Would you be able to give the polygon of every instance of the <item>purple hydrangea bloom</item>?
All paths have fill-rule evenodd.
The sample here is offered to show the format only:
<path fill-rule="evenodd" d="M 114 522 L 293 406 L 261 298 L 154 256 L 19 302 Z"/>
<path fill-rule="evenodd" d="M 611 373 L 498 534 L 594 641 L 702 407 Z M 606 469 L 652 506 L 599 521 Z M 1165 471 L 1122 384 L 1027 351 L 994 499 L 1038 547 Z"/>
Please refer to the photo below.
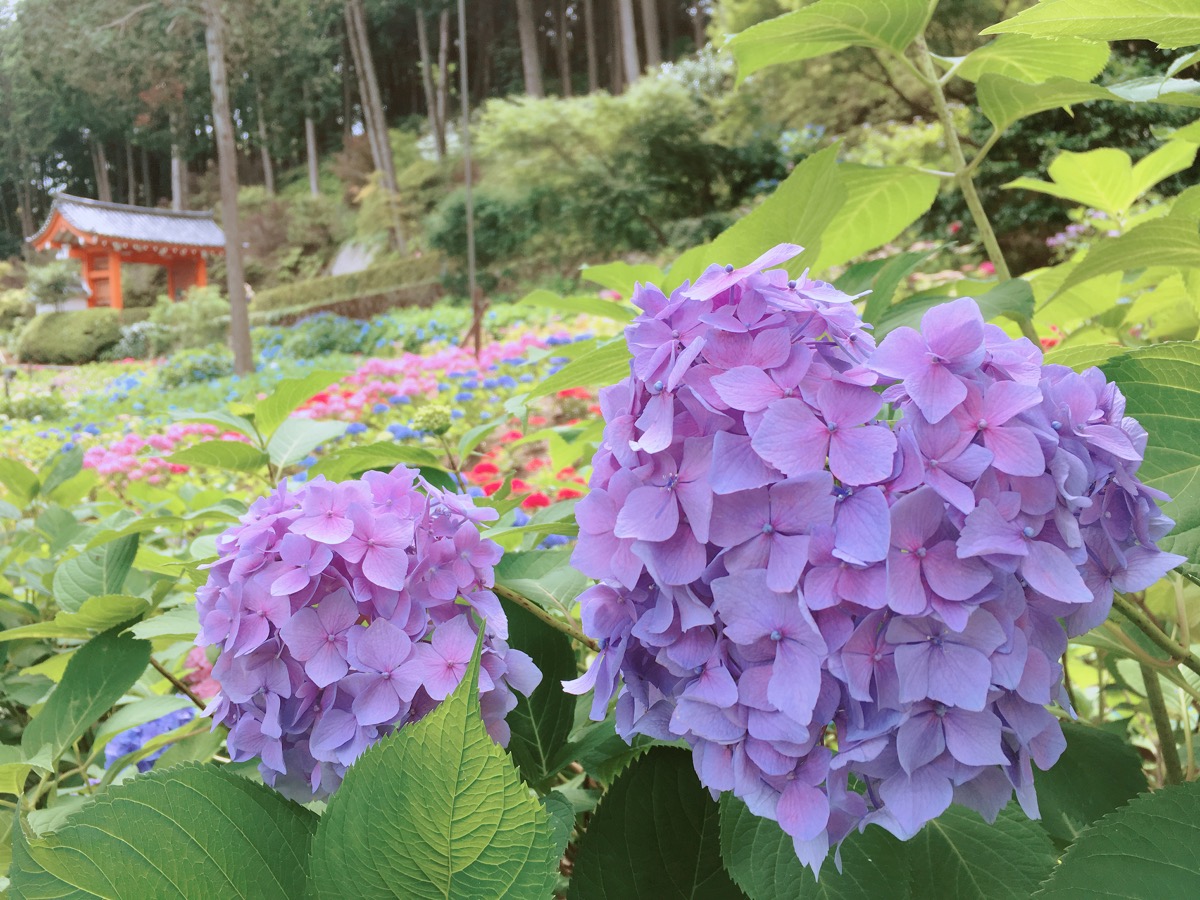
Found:
<path fill-rule="evenodd" d="M 606 433 L 592 464 L 591 494 L 577 506 L 580 534 L 572 562 L 601 583 L 580 596 L 584 628 L 601 646 L 588 672 L 566 688 L 593 694 L 592 717 L 604 718 L 613 700 L 619 733 L 689 742 L 701 782 L 715 794 L 730 790 L 791 835 L 799 859 L 816 868 L 845 836 L 874 822 L 906 840 L 955 801 L 993 819 L 1013 795 L 1036 817 L 1031 766 L 1051 767 L 1066 744 L 1047 703 L 1066 704 L 1059 661 L 1068 641 L 1106 618 L 1115 590 L 1141 590 L 1183 560 L 1154 546 L 1173 524 L 1158 511 L 1165 497 L 1136 478 L 1147 438 L 1101 373 L 1043 365 L 1039 348 L 985 323 L 974 300 L 962 298 L 925 313 L 920 330 L 899 327 L 876 347 L 849 298 L 829 285 L 769 269 L 800 251 L 783 244 L 746 267 L 716 266 L 670 295 L 639 285 L 632 299 L 644 311 L 626 331 L 633 358 L 630 377 L 600 393 Z"/>
<path fill-rule="evenodd" d="M 493 510 L 475 507 L 469 497 L 443 492 L 425 482 L 415 471 L 401 466 L 388 473 L 370 472 L 362 480 L 334 484 L 319 477 L 299 486 L 282 483 L 276 492 L 255 502 L 246 516 L 217 539 L 219 557 L 196 596 L 201 629 L 197 644 L 223 647 L 212 674 L 222 688 L 206 712 L 230 729 L 227 743 L 232 760 L 257 758 L 265 782 L 300 800 L 326 797 L 338 787 L 346 769 L 366 747 L 388 733 L 427 714 L 453 691 L 465 675 L 480 626 L 485 629 L 480 677 L 481 709 L 490 735 L 505 744 L 510 733 L 504 717 L 517 703 L 513 690 L 529 695 L 542 676 L 527 655 L 506 646 L 507 621 L 491 586 L 501 547 L 481 537 L 477 522 L 496 517 Z"/>

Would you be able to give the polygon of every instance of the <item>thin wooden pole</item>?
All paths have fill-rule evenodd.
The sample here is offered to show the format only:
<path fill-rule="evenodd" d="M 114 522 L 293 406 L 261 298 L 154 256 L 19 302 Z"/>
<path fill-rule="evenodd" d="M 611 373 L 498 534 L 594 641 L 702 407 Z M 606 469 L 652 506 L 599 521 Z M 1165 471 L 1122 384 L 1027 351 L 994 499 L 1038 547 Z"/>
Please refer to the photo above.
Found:
<path fill-rule="evenodd" d="M 464 183 L 466 214 L 468 276 L 468 286 L 472 303 L 475 352 L 478 359 L 482 353 L 482 319 L 484 311 L 483 297 L 478 294 L 476 283 L 476 263 L 473 198 L 468 80 L 465 0 L 458 0 L 460 91 L 462 121 L 460 138 L 464 161 Z"/>
<path fill-rule="evenodd" d="M 229 99 L 225 52 L 225 26 L 219 0 L 205 0 L 206 46 L 209 66 L 213 121 L 218 158 L 218 165 L 222 210 L 222 226 L 225 231 L 227 287 L 230 304 L 230 339 L 234 357 L 235 372 L 240 375 L 251 374 L 254 368 L 244 276 L 242 247 L 238 214 L 238 198 L 237 161 Z"/>

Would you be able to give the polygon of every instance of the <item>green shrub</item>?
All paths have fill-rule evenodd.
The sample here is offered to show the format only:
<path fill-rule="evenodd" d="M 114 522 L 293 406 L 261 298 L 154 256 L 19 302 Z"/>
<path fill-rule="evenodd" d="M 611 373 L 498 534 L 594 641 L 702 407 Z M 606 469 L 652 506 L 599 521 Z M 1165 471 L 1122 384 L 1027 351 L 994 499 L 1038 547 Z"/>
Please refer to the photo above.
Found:
<path fill-rule="evenodd" d="M 150 309 L 155 305 L 158 296 L 166 292 L 168 280 L 164 267 L 147 264 L 135 264 L 133 265 L 122 265 L 121 276 L 123 304 L 126 309 Z"/>
<path fill-rule="evenodd" d="M 150 314 L 149 321 L 161 329 L 161 334 L 166 338 L 165 345 L 153 347 L 155 353 L 188 348 L 204 347 L 225 341 L 228 333 L 230 305 L 215 286 L 191 287 L 180 301 L 173 302 L 165 296 L 160 298 Z"/>
<path fill-rule="evenodd" d="M 51 305 L 58 309 L 63 302 L 84 295 L 80 266 L 78 260 L 72 259 L 61 260 L 55 259 L 41 266 L 31 267 L 28 271 L 28 290 L 37 303 Z"/>
<path fill-rule="evenodd" d="M 269 196 L 261 186 L 247 186 L 239 191 L 239 220 L 247 247 L 245 276 L 247 281 L 259 289 L 268 289 L 278 285 L 314 277 L 330 262 L 347 232 L 347 210 L 332 194 L 314 197 L 305 193 Z"/>
<path fill-rule="evenodd" d="M 669 223 L 666 232 L 671 247 L 682 251 L 712 240 L 736 221 L 738 215 L 731 211 L 718 211 L 700 217 L 679 219 Z"/>
<path fill-rule="evenodd" d="M 96 361 L 104 351 L 115 345 L 121 338 L 121 317 L 115 309 L 95 308 L 82 310 L 46 313 L 35 317 L 26 325 L 17 342 L 16 352 L 20 362 L 64 365 L 81 364 Z"/>
<path fill-rule="evenodd" d="M 173 354 L 170 358 L 157 372 L 157 381 L 161 387 L 172 389 L 187 385 L 201 383 L 232 375 L 234 370 L 232 354 L 228 350 L 210 347 L 205 349 L 186 349 Z"/>
<path fill-rule="evenodd" d="M 509 190 L 483 187 L 474 193 L 475 247 L 477 265 L 483 270 L 518 255 L 526 242 L 537 233 L 538 202 L 534 194 L 522 194 Z M 460 189 L 444 199 L 429 218 L 426 225 L 427 238 L 431 246 L 464 265 L 467 253 L 465 192 Z M 486 291 L 491 287 L 486 277 L 480 281 Z"/>
<path fill-rule="evenodd" d="M 136 359 L 147 359 L 158 355 L 161 347 L 169 345 L 171 338 L 171 332 L 163 326 L 143 320 L 122 325 L 120 341 L 102 355 L 102 360 L 111 361 L 131 358 Z"/>
<path fill-rule="evenodd" d="M 559 258 L 607 256 L 630 250 L 656 251 L 670 244 L 669 223 L 679 219 L 697 219 L 716 211 L 733 209 L 760 187 L 786 177 L 786 160 L 776 139 L 778 130 L 720 129 L 722 111 L 716 99 L 733 91 L 731 62 L 706 57 L 692 65 L 675 65 L 641 79 L 617 98 L 600 92 L 580 97 L 488 101 L 479 119 L 477 142 L 484 175 L 480 188 L 481 198 L 491 190 L 507 200 L 499 219 L 514 226 L 509 242 L 533 233 L 526 243 L 530 252 L 550 252 Z M 443 206 L 441 230 L 454 237 L 461 214 L 452 206 Z"/>
<path fill-rule="evenodd" d="M 48 421 L 56 421 L 66 417 L 66 405 L 57 394 L 47 392 L 8 399 L 0 400 L 0 415 L 12 419 Z"/>
<path fill-rule="evenodd" d="M 256 312 L 287 309 L 381 294 L 436 277 L 441 273 L 442 261 L 437 254 L 427 253 L 419 257 L 381 263 L 356 273 L 309 280 L 258 292 L 251 303 L 251 309 Z"/>
<path fill-rule="evenodd" d="M 301 320 L 283 331 L 282 349 L 285 355 L 300 359 L 314 359 L 336 353 L 350 354 L 363 352 L 368 349 L 366 343 L 371 331 L 369 324 L 329 313 L 319 313 Z"/>
<path fill-rule="evenodd" d="M 120 319 L 123 325 L 127 326 L 137 323 L 148 321 L 151 317 L 152 309 L 144 307 L 130 308 L 126 307 L 120 311 Z"/>
<path fill-rule="evenodd" d="M 35 314 L 34 306 L 23 291 L 14 289 L 0 292 L 0 332 L 7 334 L 17 330 L 29 319 Z"/>

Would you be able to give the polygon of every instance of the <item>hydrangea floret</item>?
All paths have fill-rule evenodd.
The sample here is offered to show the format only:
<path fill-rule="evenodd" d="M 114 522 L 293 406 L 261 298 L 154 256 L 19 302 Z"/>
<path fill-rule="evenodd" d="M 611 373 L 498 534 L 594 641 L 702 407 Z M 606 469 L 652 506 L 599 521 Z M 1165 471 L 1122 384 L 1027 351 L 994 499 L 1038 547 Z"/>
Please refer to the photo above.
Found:
<path fill-rule="evenodd" d="M 632 298 L 642 312 L 625 332 L 632 357 L 631 377 L 601 392 L 605 437 L 594 459 L 590 494 L 577 505 L 580 534 L 572 562 L 601 583 L 581 596 L 584 627 L 601 648 L 586 674 L 567 689 L 593 693 L 592 716 L 602 719 L 615 695 L 618 732 L 690 743 L 699 780 L 715 794 L 731 791 L 790 835 L 800 859 L 815 869 L 849 833 L 875 823 L 905 840 L 956 801 L 993 820 L 1015 794 L 1028 816 L 1038 816 L 1032 769 L 1052 767 L 1066 745 L 1051 702 L 1069 711 L 1060 661 L 1069 640 L 1104 621 L 1116 591 L 1140 591 L 1183 560 L 1155 548 L 1173 523 L 1158 510 L 1165 497 L 1136 478 L 1148 438 L 1102 373 L 1043 364 L 1040 349 L 984 321 L 974 300 L 962 298 L 925 312 L 920 329 L 897 327 L 877 346 L 848 296 L 829 285 L 775 269 L 802 249 L 785 243 L 744 268 L 713 266 L 668 296 L 651 285 L 639 285 Z"/>
<path fill-rule="evenodd" d="M 234 762 L 258 758 L 263 780 L 296 799 L 325 798 L 338 787 L 347 768 L 373 741 L 427 714 L 451 693 L 465 675 L 480 627 L 484 627 L 479 699 L 489 735 L 504 745 L 510 734 L 505 718 L 518 702 L 513 690 L 528 695 L 540 681 L 541 674 L 527 655 L 506 645 L 507 619 L 491 585 L 502 548 L 480 535 L 478 523 L 496 518 L 495 510 L 475 507 L 470 497 L 438 490 L 412 469 L 400 466 L 389 472 L 368 472 L 362 479 L 335 484 L 319 477 L 302 484 L 283 482 L 275 492 L 256 501 L 239 523 L 220 536 L 206 584 L 197 592 L 201 646 L 218 645 L 221 651 L 211 673 L 222 689 L 206 711 L 230 729 L 226 745 Z"/>

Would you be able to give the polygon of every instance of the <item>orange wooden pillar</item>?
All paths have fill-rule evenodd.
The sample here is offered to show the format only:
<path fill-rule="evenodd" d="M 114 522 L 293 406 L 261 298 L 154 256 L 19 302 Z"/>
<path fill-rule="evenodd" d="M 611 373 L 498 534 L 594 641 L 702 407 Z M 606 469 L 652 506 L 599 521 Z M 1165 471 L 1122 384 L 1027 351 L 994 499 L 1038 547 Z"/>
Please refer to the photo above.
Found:
<path fill-rule="evenodd" d="M 123 309 L 123 301 L 121 275 L 121 255 L 115 251 L 111 251 L 109 255 L 109 284 L 110 306 L 118 310 Z"/>
<path fill-rule="evenodd" d="M 207 260 L 202 256 L 198 256 L 196 264 L 196 277 L 195 284 L 199 287 L 204 287 L 208 285 L 207 276 Z"/>
<path fill-rule="evenodd" d="M 109 276 L 110 255 L 107 251 L 94 249 L 87 254 L 86 265 L 86 277 L 91 293 L 89 300 L 89 307 L 105 307 L 111 305 L 111 284 Z"/>

